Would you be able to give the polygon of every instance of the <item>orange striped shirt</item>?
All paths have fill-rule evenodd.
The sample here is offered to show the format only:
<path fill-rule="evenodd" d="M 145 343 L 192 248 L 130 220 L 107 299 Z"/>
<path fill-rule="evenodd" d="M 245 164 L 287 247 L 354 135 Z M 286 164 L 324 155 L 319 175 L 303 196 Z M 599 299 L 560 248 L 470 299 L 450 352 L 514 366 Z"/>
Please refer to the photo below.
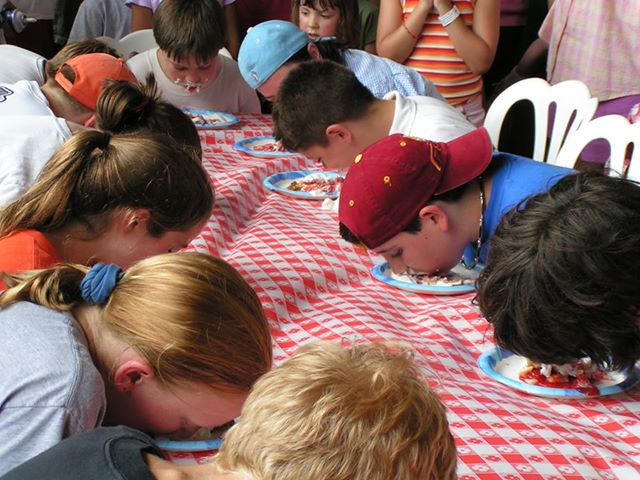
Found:
<path fill-rule="evenodd" d="M 404 64 L 415 69 L 435 84 L 439 92 L 453 105 L 458 105 L 480 94 L 482 90 L 482 77 L 472 72 L 457 53 L 451 41 L 445 28 L 440 24 L 437 11 L 435 7 L 427 16 L 423 29 L 416 43 L 414 50 Z M 473 6 L 475 2 L 468 0 L 454 0 L 455 5 L 458 9 L 465 24 L 470 28 L 473 23 Z M 405 18 L 411 13 L 419 0 L 403 0 L 403 14 Z"/>

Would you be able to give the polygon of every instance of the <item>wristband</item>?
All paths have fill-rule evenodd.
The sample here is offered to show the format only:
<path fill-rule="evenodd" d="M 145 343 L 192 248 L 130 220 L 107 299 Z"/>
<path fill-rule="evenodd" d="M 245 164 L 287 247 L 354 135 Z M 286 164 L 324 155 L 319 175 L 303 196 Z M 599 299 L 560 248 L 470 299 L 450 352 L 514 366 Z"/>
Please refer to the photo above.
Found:
<path fill-rule="evenodd" d="M 451 9 L 442 15 L 438 17 L 440 22 L 443 27 L 447 27 L 461 15 L 455 4 Z"/>
<path fill-rule="evenodd" d="M 403 19 L 402 25 L 407 33 L 415 40 L 418 40 L 419 36 L 410 31 Z"/>

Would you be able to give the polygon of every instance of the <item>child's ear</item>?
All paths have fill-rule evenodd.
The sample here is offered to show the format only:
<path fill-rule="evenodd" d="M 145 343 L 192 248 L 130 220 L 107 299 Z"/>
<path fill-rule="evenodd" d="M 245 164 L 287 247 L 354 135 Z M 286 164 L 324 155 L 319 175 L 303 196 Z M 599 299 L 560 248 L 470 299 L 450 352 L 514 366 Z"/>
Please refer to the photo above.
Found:
<path fill-rule="evenodd" d="M 307 49 L 310 56 L 312 60 L 318 60 L 322 59 L 322 57 L 317 46 L 314 42 L 309 42 L 307 45 Z"/>
<path fill-rule="evenodd" d="M 129 209 L 125 210 L 124 214 L 121 219 L 121 228 L 126 232 L 131 231 L 139 227 L 146 227 L 146 225 L 150 219 L 151 215 L 149 209 L 141 208 L 135 209 Z"/>
<path fill-rule="evenodd" d="M 90 128 L 95 128 L 95 114 L 93 114 L 89 116 L 83 123 L 84 126 Z"/>
<path fill-rule="evenodd" d="M 114 385 L 117 391 L 122 392 L 130 391 L 139 386 L 144 382 L 154 377 L 153 371 L 149 365 L 141 359 L 137 358 L 128 360 L 117 367 L 113 380 Z"/>
<path fill-rule="evenodd" d="M 329 140 L 337 140 L 344 141 L 350 143 L 352 139 L 352 135 L 350 130 L 341 124 L 331 124 L 326 128 L 325 133 Z"/>
<path fill-rule="evenodd" d="M 429 229 L 436 228 L 443 232 L 449 231 L 449 218 L 446 212 L 436 204 L 428 204 L 419 211 L 419 216 L 422 221 L 422 229 Z"/>

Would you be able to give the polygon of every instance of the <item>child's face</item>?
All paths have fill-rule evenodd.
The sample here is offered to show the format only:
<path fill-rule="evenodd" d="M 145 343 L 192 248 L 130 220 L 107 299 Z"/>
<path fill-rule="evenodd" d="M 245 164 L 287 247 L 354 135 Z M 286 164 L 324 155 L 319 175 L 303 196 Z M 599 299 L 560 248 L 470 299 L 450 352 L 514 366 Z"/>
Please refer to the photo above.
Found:
<path fill-rule="evenodd" d="M 339 135 L 327 135 L 328 144 L 324 145 L 313 145 L 307 148 L 298 149 L 300 152 L 308 158 L 323 165 L 328 168 L 337 169 L 347 169 L 352 165 L 355 158 L 362 150 L 365 147 L 353 142 L 351 137 L 347 138 Z"/>
<path fill-rule="evenodd" d="M 121 227 L 118 221 L 120 217 L 116 217 L 108 228 L 99 238 L 100 243 L 97 247 L 95 257 L 91 260 L 107 263 L 114 263 L 125 269 L 141 259 L 155 255 L 178 251 L 186 247 L 203 229 L 207 219 L 203 219 L 196 225 L 184 231 L 168 231 L 157 237 L 152 235 L 148 232 L 146 219 L 137 220 L 135 225 Z"/>
<path fill-rule="evenodd" d="M 126 400 L 118 399 L 113 401 L 109 398 L 108 415 L 110 423 L 123 424 L 152 434 L 173 436 L 177 438 L 186 438 L 201 428 L 213 428 L 226 424 L 239 416 L 248 392 L 234 393 L 214 389 L 205 385 L 193 383 L 178 387 L 169 388 L 161 384 L 153 377 L 130 391 Z"/>
<path fill-rule="evenodd" d="M 159 48 L 158 53 L 158 60 L 163 71 L 172 82 L 181 87 L 189 94 L 197 94 L 201 87 L 215 79 L 217 75 L 218 58 L 217 54 L 211 57 L 205 62 L 197 59 L 195 55 L 190 55 L 184 58 L 178 59 L 170 57 L 163 51 Z"/>
<path fill-rule="evenodd" d="M 337 30 L 340 17 L 339 11 L 335 8 L 320 9 L 321 7 L 311 2 L 300 5 L 299 12 L 299 16 L 298 20 L 300 29 L 307 33 L 310 38 L 315 38 L 327 36 L 332 36 L 336 35 Z M 313 8 L 317 6 L 318 9 Z"/>
<path fill-rule="evenodd" d="M 423 218 L 420 232 L 401 232 L 372 251 L 382 255 L 389 264 L 394 273 L 401 274 L 408 270 L 431 274 L 448 272 L 459 263 L 464 249 L 464 242 L 459 241 L 449 233 L 445 232 L 429 224 L 430 218 Z"/>
<path fill-rule="evenodd" d="M 298 63 L 288 63 L 290 64 L 285 64 L 279 68 L 265 81 L 258 87 L 258 91 L 268 100 L 273 102 L 277 94 L 280 85 L 291 69 L 295 67 Z"/>

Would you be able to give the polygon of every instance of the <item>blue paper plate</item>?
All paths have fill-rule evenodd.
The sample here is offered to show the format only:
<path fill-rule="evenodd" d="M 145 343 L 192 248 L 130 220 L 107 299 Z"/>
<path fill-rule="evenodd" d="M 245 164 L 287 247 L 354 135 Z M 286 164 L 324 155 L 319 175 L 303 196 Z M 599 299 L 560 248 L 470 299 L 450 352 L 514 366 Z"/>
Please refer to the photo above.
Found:
<path fill-rule="evenodd" d="M 255 137 L 250 137 L 236 142 L 233 146 L 237 151 L 256 157 L 263 158 L 275 158 L 296 155 L 296 153 L 287 151 L 266 151 L 256 150 L 254 147 L 268 144 L 272 144 L 276 142 L 275 138 L 272 136 L 257 136 Z"/>
<path fill-rule="evenodd" d="M 600 381 L 595 384 L 599 391 L 599 395 L 591 396 L 574 389 L 555 388 L 529 384 L 519 379 L 519 373 L 526 363 L 526 359 L 509 351 L 498 347 L 494 347 L 481 355 L 478 360 L 478 365 L 482 371 L 495 380 L 517 390 L 533 395 L 552 398 L 561 398 L 584 399 L 617 394 L 629 389 L 636 385 L 640 380 L 640 372 L 637 367 L 623 371 L 609 372 L 610 379 Z"/>
<path fill-rule="evenodd" d="M 181 441 L 175 440 L 171 440 L 164 438 L 156 438 L 154 440 L 161 450 L 170 451 L 186 451 L 190 452 L 210 450 L 219 450 L 223 440 L 218 438 L 205 440 L 187 440 Z"/>
<path fill-rule="evenodd" d="M 453 285 L 433 285 L 419 284 L 408 281 L 403 281 L 392 277 L 388 262 L 384 262 L 375 266 L 371 270 L 372 276 L 377 280 L 394 287 L 404 290 L 416 293 L 438 295 L 457 295 L 469 293 L 475 291 L 475 284 Z M 479 266 L 472 270 L 467 270 L 463 265 L 459 265 L 451 271 L 467 278 L 476 278 L 482 267 Z"/>
<path fill-rule="evenodd" d="M 240 121 L 236 116 L 229 113 L 209 110 L 188 108 L 183 111 L 194 121 L 195 128 L 210 129 L 221 129 L 238 123 Z M 219 121 L 207 123 L 196 123 L 194 117 L 199 115 L 202 116 L 211 116 L 216 117 Z"/>
<path fill-rule="evenodd" d="M 299 199 L 312 200 L 323 200 L 327 198 L 338 198 L 339 191 L 317 194 L 292 190 L 285 188 L 287 184 L 294 180 L 302 178 L 313 173 L 320 173 L 330 178 L 340 178 L 343 176 L 335 172 L 323 172 L 308 170 L 292 171 L 277 173 L 266 178 L 263 183 L 266 188 L 281 194 Z"/>

